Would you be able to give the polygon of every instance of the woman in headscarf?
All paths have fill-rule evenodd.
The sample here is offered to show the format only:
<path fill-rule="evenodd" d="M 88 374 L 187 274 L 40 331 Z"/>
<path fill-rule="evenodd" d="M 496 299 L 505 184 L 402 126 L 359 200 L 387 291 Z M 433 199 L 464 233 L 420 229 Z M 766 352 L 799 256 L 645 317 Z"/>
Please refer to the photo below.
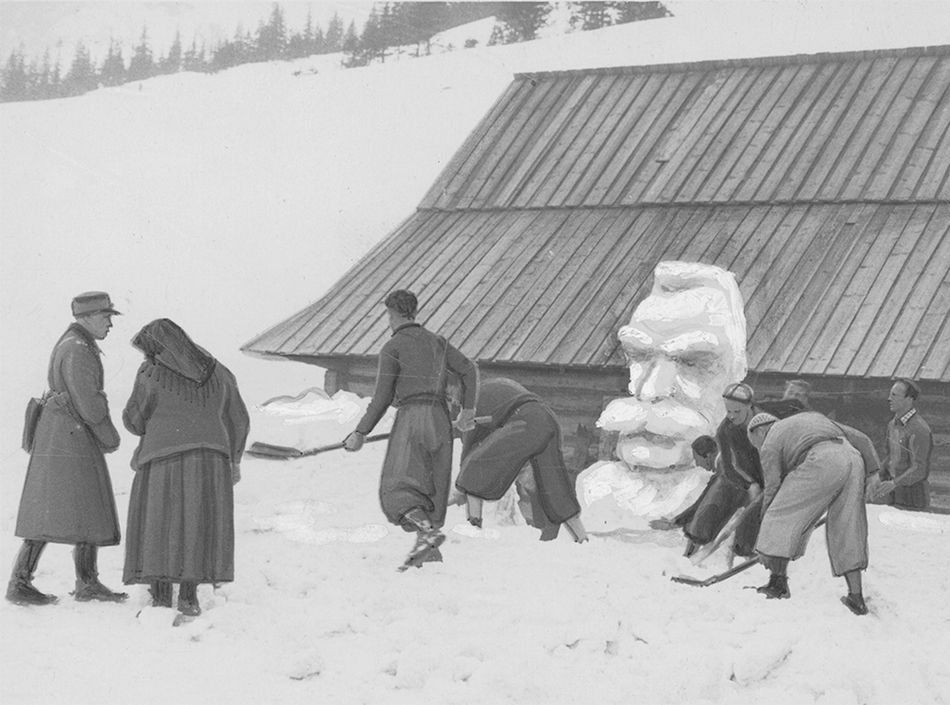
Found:
<path fill-rule="evenodd" d="M 169 319 L 158 319 L 146 325 L 131 342 L 146 355 L 122 417 L 127 430 L 142 437 L 131 461 L 135 472 L 129 505 L 124 582 L 149 584 L 153 606 L 172 606 L 172 583 L 179 583 L 178 611 L 190 617 L 200 614 L 196 584 L 233 581 L 234 566 L 233 484 L 240 480 L 240 464 L 249 428 L 249 416 L 239 393 L 234 375 Z"/>

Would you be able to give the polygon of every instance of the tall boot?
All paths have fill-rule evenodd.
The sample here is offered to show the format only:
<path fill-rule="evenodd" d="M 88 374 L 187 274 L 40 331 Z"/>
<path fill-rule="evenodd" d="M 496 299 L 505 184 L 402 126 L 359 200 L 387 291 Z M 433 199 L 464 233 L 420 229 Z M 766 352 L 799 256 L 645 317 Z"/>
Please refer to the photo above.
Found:
<path fill-rule="evenodd" d="M 201 614 L 201 611 L 197 596 L 197 584 L 194 582 L 188 582 L 184 581 L 180 583 L 178 602 L 178 610 L 182 615 L 189 616 L 197 616 Z"/>
<path fill-rule="evenodd" d="M 46 545 L 44 541 L 25 539 L 17 556 L 5 598 L 11 602 L 21 605 L 45 605 L 55 603 L 58 599 L 52 595 L 42 593 L 33 586 L 32 581 L 39 559 Z"/>
<path fill-rule="evenodd" d="M 420 566 L 425 562 L 429 562 L 426 557 L 434 552 L 438 554 L 438 559 L 433 556 L 431 560 L 441 561 L 441 555 L 438 551 L 439 546 L 445 541 L 445 536 L 433 526 L 429 518 L 421 508 L 415 508 L 403 515 L 403 522 L 417 531 L 416 542 L 407 557 L 406 564 Z"/>
<path fill-rule="evenodd" d="M 122 602 L 127 599 L 128 594 L 123 592 L 114 592 L 102 584 L 98 578 L 97 558 L 98 546 L 86 543 L 81 543 L 76 545 L 73 552 L 76 572 L 76 588 L 72 594 L 77 601 L 93 601 Z"/>
<path fill-rule="evenodd" d="M 172 582 L 165 580 L 151 581 L 149 591 L 152 598 L 152 607 L 172 607 Z"/>

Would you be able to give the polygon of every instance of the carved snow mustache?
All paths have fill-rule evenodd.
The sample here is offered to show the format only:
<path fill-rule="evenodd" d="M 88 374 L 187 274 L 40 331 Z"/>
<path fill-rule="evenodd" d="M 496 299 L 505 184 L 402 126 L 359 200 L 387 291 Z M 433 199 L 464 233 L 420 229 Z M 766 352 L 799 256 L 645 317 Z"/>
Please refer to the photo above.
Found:
<path fill-rule="evenodd" d="M 650 438 L 650 436 L 691 440 L 697 435 L 697 429 L 706 429 L 711 426 L 711 421 L 699 411 L 683 405 L 672 399 L 664 399 L 654 402 L 648 402 L 629 397 L 616 399 L 608 403 L 597 422 L 597 426 L 607 431 L 617 431 L 624 435 L 640 434 Z"/>

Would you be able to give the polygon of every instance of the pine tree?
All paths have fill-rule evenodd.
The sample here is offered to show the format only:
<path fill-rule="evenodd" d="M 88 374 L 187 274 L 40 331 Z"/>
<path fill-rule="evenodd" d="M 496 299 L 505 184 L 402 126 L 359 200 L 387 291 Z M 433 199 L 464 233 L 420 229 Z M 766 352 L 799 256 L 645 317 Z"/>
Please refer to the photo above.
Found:
<path fill-rule="evenodd" d="M 91 60 L 89 51 L 82 42 L 78 42 L 71 66 L 63 82 L 64 93 L 71 96 L 79 95 L 95 89 L 97 85 L 97 75 Z"/>
<path fill-rule="evenodd" d="M 152 51 L 148 44 L 147 28 L 143 27 L 139 44 L 134 48 L 134 52 L 130 62 L 127 74 L 128 81 L 137 81 L 146 79 L 155 75 L 155 68 L 153 58 Z"/>
<path fill-rule="evenodd" d="M 353 55 L 357 54 L 361 50 L 360 42 L 360 38 L 357 32 L 355 22 L 351 20 L 346 32 L 343 42 L 343 51 L 348 54 Z"/>
<path fill-rule="evenodd" d="M 196 39 L 193 39 L 192 45 L 184 54 L 182 62 L 182 71 L 202 72 L 206 70 L 205 53 L 204 47 L 199 51 L 197 47 Z"/>
<path fill-rule="evenodd" d="M 2 73 L 2 86 L 0 86 L 0 100 L 6 102 L 27 100 L 29 83 L 22 50 L 14 50 L 10 55 Z"/>
<path fill-rule="evenodd" d="M 612 2 L 607 3 L 614 8 L 617 14 L 617 24 L 667 17 L 673 15 L 661 2 L 651 1 L 647 2 Z"/>
<path fill-rule="evenodd" d="M 287 46 L 287 34 L 283 11 L 276 2 L 272 8 L 271 14 L 267 24 L 260 26 L 258 32 L 257 41 L 258 55 L 264 61 L 285 58 Z"/>
<path fill-rule="evenodd" d="M 126 70 L 121 48 L 114 39 L 110 39 L 108 53 L 104 61 L 100 70 L 100 79 L 103 85 L 108 86 L 116 86 L 125 83 L 126 79 Z"/>
<path fill-rule="evenodd" d="M 511 43 L 536 39 L 538 30 L 542 27 L 552 7 L 549 3 L 529 2 L 497 2 L 496 17 L 500 27 L 496 27 L 496 31 L 492 39 L 493 43 Z"/>
<path fill-rule="evenodd" d="M 176 30 L 176 34 L 167 56 L 160 62 L 159 69 L 160 73 L 167 74 L 171 74 L 179 72 L 182 67 L 182 48 L 180 36 L 180 32 Z"/>
<path fill-rule="evenodd" d="M 325 36 L 326 53 L 332 53 L 341 51 L 342 49 L 344 34 L 343 22 L 337 13 L 334 13 L 328 25 Z"/>
<path fill-rule="evenodd" d="M 583 31 L 599 29 L 612 24 L 611 9 L 611 2 L 573 2 L 570 7 L 570 23 L 572 28 L 578 28 Z"/>

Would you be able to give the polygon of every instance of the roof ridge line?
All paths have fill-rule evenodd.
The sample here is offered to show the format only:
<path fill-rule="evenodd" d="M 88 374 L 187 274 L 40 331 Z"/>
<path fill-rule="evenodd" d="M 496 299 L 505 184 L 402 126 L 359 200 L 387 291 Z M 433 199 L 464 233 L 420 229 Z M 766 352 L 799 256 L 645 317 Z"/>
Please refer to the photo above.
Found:
<path fill-rule="evenodd" d="M 533 72 L 528 71 L 516 73 L 513 78 L 530 80 L 539 78 L 558 77 L 592 74 L 622 74 L 675 72 L 700 69 L 709 70 L 742 66 L 765 66 L 836 62 L 892 57 L 913 57 L 950 55 L 950 44 L 941 44 L 880 49 L 857 50 L 844 52 L 824 52 L 724 59 L 714 59 L 686 62 L 671 62 L 655 64 L 630 65 Z"/>

